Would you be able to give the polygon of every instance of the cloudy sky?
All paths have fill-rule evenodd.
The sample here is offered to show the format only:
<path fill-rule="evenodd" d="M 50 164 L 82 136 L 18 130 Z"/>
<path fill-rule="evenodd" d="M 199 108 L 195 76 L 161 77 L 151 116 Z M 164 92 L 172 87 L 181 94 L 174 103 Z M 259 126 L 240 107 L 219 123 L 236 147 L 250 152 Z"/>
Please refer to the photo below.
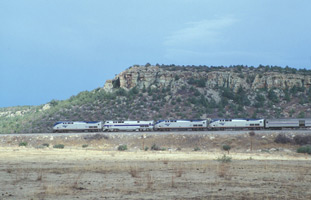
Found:
<path fill-rule="evenodd" d="M 23 105 L 38 105 L 46 103 L 54 99 L 63 100 L 82 91 L 102 87 L 107 79 L 111 79 L 118 73 L 135 64 L 143 64 L 150 63 L 188 65 L 222 65 L 226 66 L 238 64 L 257 66 L 261 64 L 311 69 L 311 1 L 304 0 L 152 0 L 8 0 L 0 0 L 0 107 Z"/>

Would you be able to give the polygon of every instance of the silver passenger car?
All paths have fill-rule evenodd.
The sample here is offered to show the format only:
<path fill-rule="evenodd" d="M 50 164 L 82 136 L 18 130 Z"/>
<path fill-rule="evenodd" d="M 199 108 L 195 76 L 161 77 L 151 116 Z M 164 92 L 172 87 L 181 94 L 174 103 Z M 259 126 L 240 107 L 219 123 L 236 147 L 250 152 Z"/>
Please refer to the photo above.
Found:
<path fill-rule="evenodd" d="M 103 130 L 106 131 L 152 131 L 153 129 L 153 121 L 124 121 L 118 120 L 120 121 L 106 121 L 104 124 Z"/>
<path fill-rule="evenodd" d="M 270 129 L 274 129 L 291 128 L 304 128 L 311 127 L 311 118 L 286 118 L 282 119 L 266 119 L 265 122 L 265 128 Z"/>

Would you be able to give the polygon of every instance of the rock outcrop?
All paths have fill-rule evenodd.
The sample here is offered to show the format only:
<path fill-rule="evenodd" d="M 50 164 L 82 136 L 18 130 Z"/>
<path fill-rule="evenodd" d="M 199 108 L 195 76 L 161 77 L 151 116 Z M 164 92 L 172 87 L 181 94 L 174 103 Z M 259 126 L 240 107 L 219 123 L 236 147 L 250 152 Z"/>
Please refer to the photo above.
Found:
<path fill-rule="evenodd" d="M 218 70 L 203 71 L 192 68 L 188 68 L 180 67 L 174 70 L 168 70 L 162 67 L 156 66 L 134 66 L 120 73 L 112 80 L 107 80 L 104 86 L 105 91 L 112 91 L 114 87 L 114 83 L 118 82 L 117 86 L 126 90 L 136 87 L 140 89 L 149 87 L 154 88 L 158 88 L 169 87 L 173 88 L 179 85 L 186 84 L 190 79 L 203 80 L 205 81 L 205 87 L 208 88 L 223 87 L 232 88 L 235 92 L 240 87 L 247 90 L 251 89 L 254 90 L 262 88 L 269 88 L 267 89 L 275 88 L 282 89 L 295 87 L 302 87 L 309 88 L 311 85 L 311 75 L 293 74 L 287 74 L 275 72 L 264 72 L 259 70 L 247 68 L 239 71 L 234 68 L 222 68 Z"/>

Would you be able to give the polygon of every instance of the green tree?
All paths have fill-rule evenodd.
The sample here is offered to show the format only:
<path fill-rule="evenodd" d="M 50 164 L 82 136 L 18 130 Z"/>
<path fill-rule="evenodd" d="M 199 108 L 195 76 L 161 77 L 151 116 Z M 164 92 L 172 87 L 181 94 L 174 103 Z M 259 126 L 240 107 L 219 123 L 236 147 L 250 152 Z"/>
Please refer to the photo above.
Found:
<path fill-rule="evenodd" d="M 222 146 L 223 150 L 227 151 L 228 153 L 228 155 L 231 148 L 231 146 L 226 144 L 225 144 Z"/>
<path fill-rule="evenodd" d="M 278 97 L 274 91 L 275 90 L 271 89 L 268 91 L 268 99 L 272 101 L 274 103 L 278 103 L 279 102 L 279 98 Z"/>

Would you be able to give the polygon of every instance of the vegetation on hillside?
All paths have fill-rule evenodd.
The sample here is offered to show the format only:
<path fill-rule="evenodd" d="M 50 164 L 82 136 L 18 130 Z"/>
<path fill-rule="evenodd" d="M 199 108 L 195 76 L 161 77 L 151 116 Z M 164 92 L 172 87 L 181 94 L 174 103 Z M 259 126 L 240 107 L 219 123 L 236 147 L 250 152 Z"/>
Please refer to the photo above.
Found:
<path fill-rule="evenodd" d="M 172 89 L 170 86 L 161 88 L 154 88 L 150 87 L 141 89 L 135 87 L 128 91 L 120 87 L 120 82 L 116 81 L 113 82 L 114 92 L 106 92 L 103 88 L 98 88 L 92 91 L 84 91 L 66 100 L 61 101 L 55 100 L 51 100 L 47 105 L 4 108 L 0 108 L 0 133 L 46 132 L 51 132 L 53 124 L 57 121 L 67 120 L 80 121 L 99 121 L 115 119 L 130 120 L 135 120 L 148 119 L 152 120 L 165 119 L 185 119 L 214 118 L 218 117 L 225 118 L 262 118 L 287 117 L 286 114 L 290 117 L 311 117 L 309 113 L 305 111 L 311 104 L 311 88 L 300 87 L 296 86 L 284 89 L 274 88 L 269 89 L 265 88 L 254 90 L 246 90 L 241 87 L 236 91 L 228 87 L 218 86 L 210 89 L 219 94 L 219 101 L 209 94 L 205 88 L 205 80 L 193 78 L 191 78 L 177 88 Z M 280 73 L 296 73 L 311 74 L 309 70 L 299 70 L 287 67 L 285 68 L 265 66 L 260 66 L 256 68 L 244 66 L 229 66 L 244 76 L 243 70 L 272 71 L 276 71 Z M 201 71 L 224 70 L 229 69 L 224 67 L 188 66 L 182 66 L 168 65 L 170 66 L 158 65 L 165 70 L 190 70 Z M 254 77 L 247 76 L 247 81 L 251 83 Z M 176 75 L 174 80 L 177 81 L 181 78 Z"/>

